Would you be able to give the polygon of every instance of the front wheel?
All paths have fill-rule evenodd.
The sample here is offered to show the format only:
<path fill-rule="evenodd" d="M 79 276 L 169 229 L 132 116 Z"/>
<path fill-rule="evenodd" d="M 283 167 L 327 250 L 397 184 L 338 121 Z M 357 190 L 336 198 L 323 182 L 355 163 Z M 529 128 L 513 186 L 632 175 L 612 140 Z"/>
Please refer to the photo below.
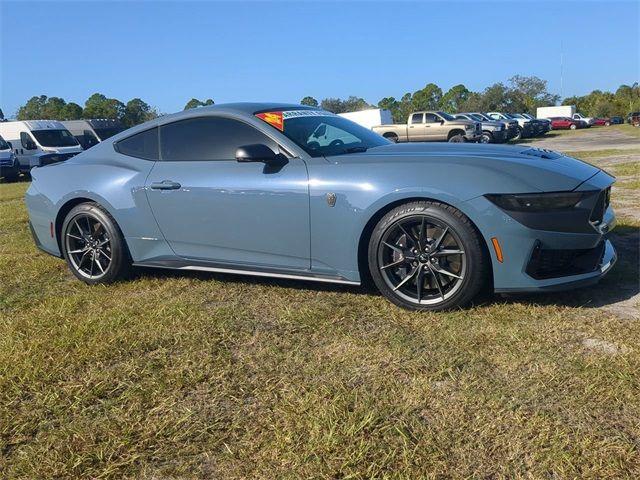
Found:
<path fill-rule="evenodd" d="M 490 132 L 484 131 L 481 136 L 479 142 L 480 143 L 487 144 L 492 142 L 492 136 Z"/>
<path fill-rule="evenodd" d="M 458 134 L 451 136 L 448 140 L 448 142 L 455 143 L 462 143 L 466 142 L 466 140 L 464 136 L 460 134 Z"/>
<path fill-rule="evenodd" d="M 517 140 L 515 141 L 522 139 L 522 135 L 523 131 L 521 127 L 517 127 L 516 132 L 516 134 L 513 138 L 513 140 Z"/>
<path fill-rule="evenodd" d="M 470 302 L 488 282 L 490 265 L 480 235 L 467 217 L 453 207 L 436 202 L 418 201 L 399 206 L 386 214 L 375 227 L 369 242 L 368 259 L 371 275 L 379 291 L 396 305 L 413 310 L 442 310 L 462 306 Z"/>
<path fill-rule="evenodd" d="M 131 263 L 128 251 L 123 236 L 114 219 L 96 203 L 83 203 L 75 207 L 69 212 L 64 221 L 61 232 L 61 242 L 63 255 L 72 273 L 78 278 L 88 284 L 111 283 L 126 276 L 131 268 Z"/>
<path fill-rule="evenodd" d="M 605 126 L 607 126 L 607 127 L 611 125 L 611 124 L 608 120 L 606 123 L 605 121 Z"/>

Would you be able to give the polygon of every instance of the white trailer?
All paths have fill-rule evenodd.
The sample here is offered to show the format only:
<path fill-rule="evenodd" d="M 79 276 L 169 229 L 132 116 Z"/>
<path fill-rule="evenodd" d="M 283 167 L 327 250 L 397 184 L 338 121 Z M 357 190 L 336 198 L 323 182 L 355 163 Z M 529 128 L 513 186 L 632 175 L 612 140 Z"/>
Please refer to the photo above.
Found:
<path fill-rule="evenodd" d="M 554 117 L 564 117 L 573 118 L 573 116 L 576 112 L 576 108 L 575 105 L 565 105 L 561 106 L 537 107 L 536 118 L 544 118 L 548 119 Z"/>
<path fill-rule="evenodd" d="M 375 126 L 378 126 L 386 124 L 392 124 L 393 122 L 392 116 L 390 111 L 385 109 L 369 109 L 365 110 L 338 114 L 366 128 L 371 129 Z"/>
<path fill-rule="evenodd" d="M 19 163 L 20 170 L 27 172 L 32 168 L 63 161 L 81 152 L 82 148 L 79 143 L 60 121 L 48 120 L 30 120 L 28 121 L 20 121 L 0 122 L 0 134 L 10 145 L 13 152 Z"/>

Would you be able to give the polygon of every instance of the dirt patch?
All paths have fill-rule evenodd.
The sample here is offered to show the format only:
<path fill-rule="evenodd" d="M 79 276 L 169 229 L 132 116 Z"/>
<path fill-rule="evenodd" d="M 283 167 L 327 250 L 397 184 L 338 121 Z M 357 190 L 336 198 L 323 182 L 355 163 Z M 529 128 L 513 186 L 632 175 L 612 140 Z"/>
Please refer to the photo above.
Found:
<path fill-rule="evenodd" d="M 640 140 L 623 132 L 613 128 L 603 127 L 592 127 L 592 128 L 572 134 L 553 136 L 551 132 L 548 137 L 542 138 L 532 143 L 537 147 L 563 151 L 585 151 L 611 149 L 632 149 L 640 147 Z"/>
<path fill-rule="evenodd" d="M 619 346 L 615 344 L 599 339 L 591 338 L 587 338 L 582 341 L 582 346 L 587 350 L 591 352 L 598 353 L 602 353 L 612 355 L 626 352 L 627 348 L 623 346 Z"/>

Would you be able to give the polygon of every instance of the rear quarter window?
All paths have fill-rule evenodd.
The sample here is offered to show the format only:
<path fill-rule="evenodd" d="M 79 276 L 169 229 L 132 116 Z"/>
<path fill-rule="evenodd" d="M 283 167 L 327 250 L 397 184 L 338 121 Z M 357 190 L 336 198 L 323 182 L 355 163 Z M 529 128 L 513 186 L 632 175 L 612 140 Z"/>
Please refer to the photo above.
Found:
<path fill-rule="evenodd" d="M 159 151 L 158 128 L 156 127 L 149 130 L 144 131 L 121 140 L 114 144 L 115 149 L 121 154 L 138 158 L 149 160 L 159 160 Z"/>

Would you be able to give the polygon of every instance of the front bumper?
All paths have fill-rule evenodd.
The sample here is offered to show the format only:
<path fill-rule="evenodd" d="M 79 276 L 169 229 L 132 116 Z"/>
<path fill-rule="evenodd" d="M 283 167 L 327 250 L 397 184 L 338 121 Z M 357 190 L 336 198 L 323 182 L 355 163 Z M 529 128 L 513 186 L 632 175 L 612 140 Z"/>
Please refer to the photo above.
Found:
<path fill-rule="evenodd" d="M 467 131 L 464 136 L 467 141 L 470 142 L 478 142 L 482 135 L 482 131 L 479 132 L 475 130 L 473 131 Z"/>
<path fill-rule="evenodd" d="M 17 159 L 12 165 L 1 163 L 0 164 L 0 176 L 5 178 L 10 177 L 15 177 L 19 175 L 19 165 Z"/>
<path fill-rule="evenodd" d="M 478 197 L 466 202 L 474 216 L 473 220 L 483 234 L 492 259 L 495 292 L 524 292 L 566 290 L 596 283 L 611 270 L 617 259 L 616 252 L 608 237 L 609 233 L 615 226 L 615 216 L 611 206 L 607 208 L 598 227 L 589 232 L 562 232 L 529 228 L 507 214 L 484 197 Z M 600 172 L 582 184 L 577 190 L 604 190 L 611 184 L 611 178 L 605 172 Z M 499 240 L 504 262 L 499 261 L 492 245 L 492 238 Z"/>
<path fill-rule="evenodd" d="M 495 130 L 491 132 L 493 139 L 494 142 L 498 142 L 501 143 L 507 141 L 509 137 L 508 134 L 508 130 L 504 129 L 505 130 Z"/>

